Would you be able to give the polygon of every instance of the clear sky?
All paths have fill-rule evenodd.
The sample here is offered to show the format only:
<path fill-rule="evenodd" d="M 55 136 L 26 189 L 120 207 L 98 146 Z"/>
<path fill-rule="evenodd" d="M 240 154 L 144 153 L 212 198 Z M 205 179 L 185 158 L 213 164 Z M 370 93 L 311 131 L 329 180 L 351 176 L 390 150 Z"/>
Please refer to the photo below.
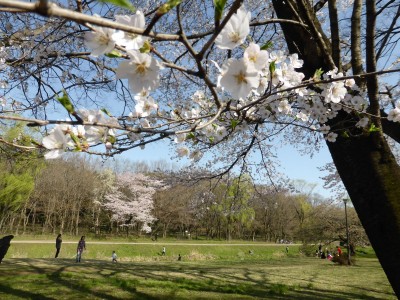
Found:
<path fill-rule="evenodd" d="M 330 192 L 323 188 L 323 180 L 319 178 L 326 175 L 317 168 L 324 166 L 327 163 L 332 161 L 330 154 L 326 146 L 321 149 L 319 153 L 315 152 L 313 158 L 300 155 L 297 150 L 290 146 L 284 146 L 278 152 L 278 158 L 280 159 L 282 168 L 280 172 L 285 174 L 288 178 L 293 180 L 302 179 L 309 183 L 316 183 L 317 185 L 313 192 L 321 195 L 327 198 L 331 196 Z M 159 143 L 147 145 L 145 149 L 143 150 L 136 148 L 126 152 L 121 157 L 127 158 L 133 161 L 143 161 L 148 162 L 164 160 L 167 161 L 171 161 L 171 153 L 168 152 L 168 147 L 166 146 L 166 142 L 157 142 Z M 179 165 L 182 163 L 175 162 Z"/>

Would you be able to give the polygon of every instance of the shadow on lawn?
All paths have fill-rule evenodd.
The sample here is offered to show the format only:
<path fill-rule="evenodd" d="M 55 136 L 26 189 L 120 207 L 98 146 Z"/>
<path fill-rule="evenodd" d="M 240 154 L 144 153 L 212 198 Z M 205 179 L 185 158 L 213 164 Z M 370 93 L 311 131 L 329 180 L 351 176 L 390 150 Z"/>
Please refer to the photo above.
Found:
<path fill-rule="evenodd" d="M 283 279 L 279 284 L 269 281 L 269 270 L 262 272 L 257 268 L 253 269 L 239 264 L 214 266 L 188 263 L 184 262 L 126 263 L 113 264 L 105 261 L 88 260 L 79 264 L 67 259 L 56 260 L 34 259 L 11 259 L 6 263 L 1 265 L 0 282 L 0 299 L 78 299 L 84 298 L 91 299 L 107 299 L 111 300 L 122 299 L 208 299 L 212 297 L 220 299 L 322 299 L 378 299 L 375 297 L 363 296 L 359 289 L 352 292 L 335 291 L 315 288 L 312 282 L 307 282 L 294 286 L 286 285 L 285 282 L 291 282 L 291 278 L 287 277 L 283 274 L 278 275 Z M 19 288 L 17 276 L 31 276 L 40 275 L 31 286 L 38 287 L 33 291 Z M 45 288 L 58 288 L 59 292 L 52 293 Z M 381 293 L 382 300 L 394 295 Z M 8 278 L 15 278 L 15 284 L 12 280 L 3 280 Z M 5 275 L 4 271 L 10 272 Z"/>

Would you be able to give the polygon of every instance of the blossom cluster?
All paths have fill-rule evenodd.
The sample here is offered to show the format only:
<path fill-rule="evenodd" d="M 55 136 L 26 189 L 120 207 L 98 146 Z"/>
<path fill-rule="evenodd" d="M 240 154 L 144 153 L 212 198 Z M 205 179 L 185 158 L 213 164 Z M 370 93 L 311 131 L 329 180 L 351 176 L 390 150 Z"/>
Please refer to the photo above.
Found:
<path fill-rule="evenodd" d="M 216 47 L 222 50 L 235 50 L 235 56 L 228 59 L 220 65 L 212 60 L 217 72 L 214 94 L 198 90 L 187 101 L 191 105 L 178 106 L 168 113 L 159 110 L 159 105 L 150 94 L 155 92 L 159 85 L 163 64 L 150 54 L 150 40 L 146 37 L 108 28 L 92 26 L 93 30 L 85 33 L 85 45 L 92 50 L 91 55 L 95 57 L 118 50 L 126 54 L 114 56 L 121 60 L 116 70 L 117 79 L 128 79 L 130 89 L 136 102 L 135 111 L 130 113 L 128 117 L 120 119 L 130 126 L 152 129 L 155 124 L 160 128 L 169 122 L 180 125 L 175 127 L 176 135 L 174 141 L 178 144 L 177 153 L 179 157 L 187 156 L 196 161 L 202 158 L 203 153 L 194 147 L 192 153 L 188 147 L 201 142 L 205 144 L 215 144 L 228 139 L 231 133 L 244 131 L 249 124 L 267 120 L 274 122 L 291 120 L 290 123 L 299 123 L 313 131 L 322 133 L 327 141 L 335 142 L 339 134 L 327 124 L 342 110 L 349 113 L 357 111 L 355 126 L 366 129 L 370 122 L 367 116 L 363 115 L 368 105 L 363 94 L 352 79 L 341 79 L 345 75 L 335 70 L 323 74 L 322 81 L 319 75 L 305 81 L 304 74 L 299 71 L 304 64 L 297 54 L 288 54 L 280 50 L 269 51 L 268 47 L 260 46 L 249 38 L 251 14 L 243 5 L 231 17 L 215 40 Z M 86 150 L 89 144 L 104 143 L 109 151 L 116 139 L 115 130 L 104 127 L 99 129 L 95 126 L 71 128 L 63 125 L 56 127 L 43 141 L 43 146 L 50 150 L 46 158 L 58 157 L 64 150 L 71 147 L 76 150 Z M 145 20 L 143 12 L 137 11 L 133 16 L 119 15 L 115 18 L 117 22 L 140 29 L 145 29 Z M 103 120 L 97 115 L 90 113 L 86 116 L 81 113 L 90 122 L 118 124 L 118 120 L 114 118 Z M 400 105 L 389 113 L 389 120 L 400 122 Z M 142 140 L 142 134 L 125 133 L 128 139 L 133 142 Z M 217 112 L 216 101 L 222 104 L 226 109 Z"/>
<path fill-rule="evenodd" d="M 91 145 L 95 145 L 100 143 L 104 143 L 107 151 L 112 150 L 112 145 L 115 141 L 115 129 L 106 127 L 105 125 L 114 126 L 119 126 L 117 119 L 111 117 L 107 117 L 102 111 L 90 110 L 78 110 L 77 113 L 84 122 L 92 123 L 93 125 L 80 125 L 74 126 L 67 124 L 56 125 L 45 138 L 44 136 L 42 143 L 44 147 L 50 151 L 45 154 L 45 159 L 52 159 L 57 158 L 63 154 L 66 150 L 81 151 L 86 151 Z M 95 124 L 101 124 L 104 126 L 96 126 Z"/>

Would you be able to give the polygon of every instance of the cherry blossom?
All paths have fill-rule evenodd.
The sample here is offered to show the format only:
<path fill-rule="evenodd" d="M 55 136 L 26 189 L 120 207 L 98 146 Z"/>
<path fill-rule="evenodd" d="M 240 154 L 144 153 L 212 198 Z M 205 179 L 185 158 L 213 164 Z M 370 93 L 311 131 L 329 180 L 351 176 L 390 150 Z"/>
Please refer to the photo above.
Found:
<path fill-rule="evenodd" d="M 159 74 L 161 67 L 159 63 L 149 55 L 145 53 L 141 53 L 137 51 L 131 50 L 127 52 L 131 59 L 128 61 L 121 62 L 116 72 L 118 78 L 128 78 L 130 88 L 133 92 L 138 93 L 145 89 L 150 90 L 154 90 L 158 86 L 159 82 Z"/>
<path fill-rule="evenodd" d="M 269 55 L 268 51 L 262 50 L 260 50 L 260 46 L 259 45 L 254 43 L 250 43 L 248 47 L 246 49 L 244 53 L 243 57 L 246 63 L 251 64 L 255 69 L 260 70 L 264 69 L 267 65 L 268 63 Z"/>
<path fill-rule="evenodd" d="M 232 60 L 234 59 L 228 61 L 226 65 L 223 68 L 223 72 L 221 75 L 220 85 L 227 91 L 229 92 L 234 99 L 246 98 L 252 90 L 257 88 L 259 84 L 259 74 L 256 69 L 252 66 L 246 63 L 244 59 L 238 60 Z"/>
<path fill-rule="evenodd" d="M 338 134 L 333 132 L 329 132 L 325 138 L 327 141 L 331 142 L 335 142 L 338 135 Z"/>
<path fill-rule="evenodd" d="M 123 38 L 119 39 L 118 44 L 125 47 L 126 50 L 139 50 L 143 45 L 147 38 L 143 36 L 124 32 Z M 130 16 L 126 15 L 116 15 L 116 21 L 120 23 L 132 26 L 132 27 L 144 29 L 145 27 L 145 20 L 144 15 L 141 11 L 137 10 L 135 14 Z"/>
<path fill-rule="evenodd" d="M 146 117 L 150 115 L 152 111 L 156 110 L 158 109 L 158 105 L 151 96 L 149 96 L 145 98 L 143 97 L 139 99 L 141 100 L 137 100 L 137 104 L 135 106 L 136 115 L 139 117 Z"/>
<path fill-rule="evenodd" d="M 63 129 L 63 127 L 58 125 L 53 129 L 49 135 L 43 138 L 42 142 L 43 146 L 51 151 L 48 152 L 44 155 L 46 159 L 55 159 L 60 157 L 65 151 L 69 144 L 71 140 L 65 133 Z"/>
<path fill-rule="evenodd" d="M 334 103 L 338 103 L 342 100 L 343 100 L 346 94 L 347 94 L 347 90 L 344 85 L 344 82 L 340 81 L 336 81 L 336 82 L 329 83 L 323 92 L 323 95 L 326 103 L 332 102 Z"/>
<path fill-rule="evenodd" d="M 191 151 L 187 148 L 189 147 L 184 146 L 182 147 L 177 148 L 177 153 L 179 157 L 181 157 L 188 156 L 190 152 Z"/>
<path fill-rule="evenodd" d="M 120 41 L 124 34 L 122 31 L 117 31 L 113 29 L 109 28 L 101 27 L 97 26 L 93 26 L 94 31 L 90 31 L 85 33 L 84 40 L 85 45 L 92 50 L 91 55 L 97 57 L 101 55 L 109 52 L 113 50 L 115 46 L 116 41 Z"/>
<path fill-rule="evenodd" d="M 157 189 L 164 188 L 164 182 L 149 177 L 143 174 L 124 173 L 117 176 L 116 181 L 105 196 L 105 201 L 102 205 L 111 212 L 113 220 L 119 223 L 120 226 L 132 226 L 136 224 L 140 225 L 143 231 L 151 231 L 150 224 L 156 220 L 152 214 L 153 204 L 153 197 Z"/>
<path fill-rule="evenodd" d="M 215 43 L 219 49 L 232 49 L 242 44 L 246 38 L 250 31 L 249 25 L 251 17 L 251 13 L 246 10 L 242 5 L 237 11 L 230 19 L 216 39 Z"/>
<path fill-rule="evenodd" d="M 362 118 L 356 123 L 356 127 L 364 128 L 367 127 L 368 123 L 369 125 L 369 119 L 368 117 L 364 117 Z"/>
<path fill-rule="evenodd" d="M 395 108 L 389 112 L 389 113 L 387 117 L 388 120 L 391 121 L 396 122 L 400 122 L 400 108 L 397 107 Z"/>

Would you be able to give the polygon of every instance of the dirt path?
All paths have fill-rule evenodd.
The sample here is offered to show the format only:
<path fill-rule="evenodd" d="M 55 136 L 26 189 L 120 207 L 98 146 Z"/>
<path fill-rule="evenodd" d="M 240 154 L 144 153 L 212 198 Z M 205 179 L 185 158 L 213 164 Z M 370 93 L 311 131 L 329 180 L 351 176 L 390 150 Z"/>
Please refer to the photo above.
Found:
<path fill-rule="evenodd" d="M 288 245 L 298 245 L 296 244 L 280 244 L 258 243 L 250 243 L 252 242 L 246 243 L 189 243 L 181 242 L 177 243 L 171 242 L 124 242 L 104 241 L 106 242 L 99 241 L 95 241 L 85 240 L 88 244 L 111 245 L 161 245 L 159 244 L 166 245 L 176 245 L 199 246 L 256 246 L 271 246 L 282 247 Z M 54 244 L 56 241 L 48 240 L 16 240 L 11 242 L 17 244 Z M 77 243 L 77 241 L 63 241 L 63 244 L 73 244 Z"/>

